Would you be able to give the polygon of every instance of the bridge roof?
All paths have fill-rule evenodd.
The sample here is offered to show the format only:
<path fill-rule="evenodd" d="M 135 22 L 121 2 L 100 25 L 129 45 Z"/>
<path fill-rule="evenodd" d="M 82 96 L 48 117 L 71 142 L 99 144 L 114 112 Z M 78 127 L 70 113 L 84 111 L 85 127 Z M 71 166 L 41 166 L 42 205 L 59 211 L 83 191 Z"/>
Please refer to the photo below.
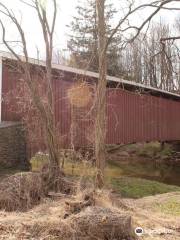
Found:
<path fill-rule="evenodd" d="M 180 100 L 180 94 L 173 93 L 168 91 L 152 87 L 151 86 L 127 80 L 117 77 L 107 75 L 107 81 L 113 83 L 114 83 L 120 87 L 133 91 L 138 91 L 142 93 L 148 93 L 154 95 L 161 96 L 178 100 Z M 53 69 L 71 73 L 76 74 L 82 75 L 93 78 L 97 78 L 99 77 L 99 73 L 94 72 L 76 68 L 57 64 L 52 64 Z M 17 60 L 14 55 L 8 52 L 2 51 L 0 51 L 0 56 L 4 59 L 8 59 Z M 36 65 L 45 66 L 47 62 L 33 58 L 29 58 L 29 63 Z M 18 56 L 23 60 L 21 61 L 25 61 L 25 60 L 24 56 Z"/>

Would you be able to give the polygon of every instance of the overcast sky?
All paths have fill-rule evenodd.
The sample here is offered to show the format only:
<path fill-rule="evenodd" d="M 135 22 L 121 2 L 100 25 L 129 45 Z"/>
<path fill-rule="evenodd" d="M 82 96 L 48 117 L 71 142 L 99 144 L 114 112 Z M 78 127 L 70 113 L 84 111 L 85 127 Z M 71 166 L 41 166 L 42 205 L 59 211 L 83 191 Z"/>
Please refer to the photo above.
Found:
<path fill-rule="evenodd" d="M 19 19 L 21 19 L 22 26 L 25 32 L 28 45 L 29 53 L 30 57 L 36 57 L 36 52 L 37 54 L 36 47 L 40 50 L 42 57 L 44 53 L 43 49 L 44 49 L 42 33 L 40 27 L 37 16 L 33 9 L 30 8 L 19 2 L 19 0 L 0 0 L 3 3 L 11 9 L 16 13 Z M 75 16 L 75 7 L 79 0 L 57 0 L 58 4 L 58 14 L 55 35 L 54 47 L 60 49 L 66 48 L 67 40 L 67 36 L 68 30 L 66 25 L 70 23 L 74 14 Z M 175 17 L 178 15 L 178 11 L 172 11 L 162 10 L 160 14 L 157 15 L 154 19 L 155 21 L 159 21 L 161 17 L 162 20 L 166 22 L 173 25 Z M 8 21 L 0 13 L 0 18 L 5 22 L 7 33 L 7 39 L 13 41 L 18 39 L 17 34 L 13 26 L 13 24 Z M 138 24 L 142 22 L 142 21 L 153 9 L 148 8 L 148 9 L 142 11 L 132 17 L 131 22 Z M 117 10 L 119 10 L 118 14 L 115 17 L 115 21 L 116 23 L 121 15 L 122 17 L 122 7 L 124 7 L 124 0 L 108 0 L 114 3 Z M 135 0 L 135 4 L 144 3 L 149 3 L 151 0 Z M 86 4 L 86 0 L 80 0 L 82 4 Z M 2 31 L 0 28 L 0 41 L 2 38 Z M 179 6 L 180 4 L 176 2 L 173 6 Z M 1 43 L 0 48 L 5 50 Z M 52 9 L 48 9 L 50 13 Z"/>

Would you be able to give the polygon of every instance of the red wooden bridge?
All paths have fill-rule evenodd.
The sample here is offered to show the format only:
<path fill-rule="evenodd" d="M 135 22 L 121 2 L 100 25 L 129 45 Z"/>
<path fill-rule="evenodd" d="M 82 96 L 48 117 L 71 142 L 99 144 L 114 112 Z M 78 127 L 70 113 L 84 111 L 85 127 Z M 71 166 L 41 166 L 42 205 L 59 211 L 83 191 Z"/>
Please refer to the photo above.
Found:
<path fill-rule="evenodd" d="M 159 141 L 169 141 L 180 140 L 180 95 L 157 89 L 151 87 L 117 78 L 108 76 L 107 93 L 107 143 L 112 144 L 142 142 L 158 140 Z M 72 106 L 68 97 L 68 90 L 80 79 L 85 81 L 93 85 L 97 82 L 98 74 L 96 73 L 58 65 L 53 65 L 53 83 L 55 107 L 55 117 L 63 146 L 69 146 L 71 141 L 71 128 L 72 118 L 75 123 L 74 139 L 77 146 L 82 146 L 92 144 L 93 140 L 93 128 L 94 124 L 90 105 L 83 107 Z M 16 96 L 11 95 L 10 101 L 6 101 L 5 96 L 10 92 L 14 91 L 17 87 L 18 83 L 22 77 L 12 66 L 16 62 L 10 54 L 2 53 L 1 56 L 0 79 L 0 98 L 1 102 L 0 107 L 1 117 L 1 121 L 19 121 L 22 117 L 19 113 L 16 101 Z M 44 66 L 45 63 L 34 59 L 28 59 L 33 66 Z"/>

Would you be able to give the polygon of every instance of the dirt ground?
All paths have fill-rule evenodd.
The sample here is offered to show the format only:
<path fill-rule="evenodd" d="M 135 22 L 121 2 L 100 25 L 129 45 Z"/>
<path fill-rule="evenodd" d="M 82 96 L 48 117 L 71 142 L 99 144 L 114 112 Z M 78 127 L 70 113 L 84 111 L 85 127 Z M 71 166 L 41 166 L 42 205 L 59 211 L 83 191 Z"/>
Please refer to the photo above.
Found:
<path fill-rule="evenodd" d="M 163 194 L 144 198 L 136 200 L 132 199 L 120 199 L 119 196 L 114 195 L 110 195 L 106 192 L 100 192 L 96 200 L 96 205 L 113 208 L 123 213 L 130 214 L 132 217 L 133 228 L 142 227 L 145 233 L 137 239 L 149 240 L 151 239 L 158 240 L 180 240 L 180 192 Z M 27 212 L 22 213 L 14 212 L 9 213 L 2 211 L 0 213 L 0 240 L 26 240 L 61 239 L 59 236 L 58 230 L 63 223 L 68 229 L 68 219 L 63 219 L 64 211 L 64 206 L 66 199 L 53 200 L 46 200 L 38 206 Z M 168 203 L 172 203 L 173 204 L 169 206 Z"/>
<path fill-rule="evenodd" d="M 133 221 L 134 227 L 140 227 L 144 230 L 144 234 L 138 239 L 142 239 L 151 240 L 149 239 L 158 240 L 180 240 L 180 191 L 175 193 L 167 193 L 154 196 L 145 197 L 137 200 L 131 199 L 124 200 L 128 206 L 132 208 L 130 212 L 133 217 Z"/>

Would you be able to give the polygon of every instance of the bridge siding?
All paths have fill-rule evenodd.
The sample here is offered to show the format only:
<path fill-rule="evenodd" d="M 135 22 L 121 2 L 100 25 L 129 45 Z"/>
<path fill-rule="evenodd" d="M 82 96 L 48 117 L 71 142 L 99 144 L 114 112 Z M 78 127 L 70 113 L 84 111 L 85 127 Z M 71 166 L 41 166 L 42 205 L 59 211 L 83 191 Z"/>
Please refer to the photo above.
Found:
<path fill-rule="evenodd" d="M 157 140 L 161 141 L 180 140 L 180 101 L 177 101 L 160 97 L 156 97 L 151 95 L 137 93 L 117 88 L 119 89 L 108 88 L 107 91 L 107 142 L 108 144 L 123 143 L 128 143 Z M 59 130 L 59 134 L 64 137 L 62 142 L 65 147 L 70 146 L 70 132 L 72 115 L 71 117 L 71 107 L 67 97 L 67 91 L 72 85 L 75 79 L 82 77 L 68 72 L 63 72 L 61 78 L 53 80 L 55 101 L 55 116 Z M 74 108 L 77 129 L 76 130 L 75 145 L 82 146 L 92 144 L 94 135 L 93 130 L 94 124 L 92 114 L 88 115 L 91 105 L 85 108 Z M 2 121 L 17 121 L 21 119 L 21 117 L 17 110 L 18 108 L 15 97 L 11 96 L 11 100 L 8 104 L 7 100 L 2 102 Z M 3 65 L 3 80 L 2 87 L 4 97 L 10 91 L 16 89 L 17 84 L 21 76 L 18 74 L 9 70 L 7 66 Z"/>

